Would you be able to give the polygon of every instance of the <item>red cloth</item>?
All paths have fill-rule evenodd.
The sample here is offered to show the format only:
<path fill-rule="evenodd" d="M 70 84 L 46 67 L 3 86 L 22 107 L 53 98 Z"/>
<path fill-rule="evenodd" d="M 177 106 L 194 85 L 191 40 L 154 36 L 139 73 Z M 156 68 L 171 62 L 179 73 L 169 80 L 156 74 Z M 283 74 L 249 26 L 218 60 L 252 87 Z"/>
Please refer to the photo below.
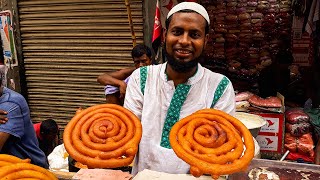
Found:
<path fill-rule="evenodd" d="M 33 125 L 34 127 L 34 129 L 36 133 L 36 135 L 38 139 L 42 139 L 40 132 L 40 129 L 41 123 L 37 123 Z"/>
<path fill-rule="evenodd" d="M 160 17 L 160 12 L 159 1 L 157 1 L 156 8 L 155 18 L 154 23 L 153 33 L 152 42 L 154 42 L 157 38 L 161 38 L 160 35 L 161 37 L 162 27 Z"/>

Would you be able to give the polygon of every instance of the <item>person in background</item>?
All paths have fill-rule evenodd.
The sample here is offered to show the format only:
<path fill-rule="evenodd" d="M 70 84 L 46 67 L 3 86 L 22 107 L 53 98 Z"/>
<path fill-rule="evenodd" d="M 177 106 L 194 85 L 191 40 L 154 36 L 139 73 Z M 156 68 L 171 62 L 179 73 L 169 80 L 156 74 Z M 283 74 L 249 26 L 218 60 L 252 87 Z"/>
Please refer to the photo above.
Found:
<path fill-rule="evenodd" d="M 40 166 L 44 168 L 48 168 L 48 164 L 47 159 L 43 151 L 39 147 L 36 135 L 30 117 L 30 113 L 28 105 L 24 97 L 20 94 L 16 92 L 1 85 L 0 88 L 0 113 L 2 120 L 7 118 L 7 122 L 4 122 L 4 124 L 0 124 L 0 154 L 7 154 L 15 156 L 24 159 L 28 158 L 31 159 L 31 163 Z M 2 80 L 0 76 L 0 82 Z"/>
<path fill-rule="evenodd" d="M 182 160 L 178 158 L 171 148 L 169 141 L 169 133 L 173 125 L 181 119 L 201 109 L 210 108 L 221 110 L 232 115 L 235 115 L 235 94 L 232 84 L 228 78 L 221 74 L 213 72 L 203 67 L 199 63 L 208 40 L 210 20 L 207 12 L 204 7 L 197 3 L 191 2 L 182 2 L 173 7 L 169 12 L 166 21 L 166 29 L 164 32 L 164 47 L 166 62 L 162 64 L 142 67 L 134 71 L 130 77 L 126 92 L 124 106 L 136 115 L 141 121 L 143 129 L 142 138 L 139 145 L 139 150 L 136 156 L 132 173 L 135 174 L 145 169 L 175 174 L 182 173 L 188 173 L 190 166 Z"/>
<path fill-rule="evenodd" d="M 59 143 L 58 142 L 59 139 L 58 138 L 59 129 L 57 123 L 52 119 L 48 119 L 36 124 L 34 124 L 34 128 L 36 133 L 39 144 L 39 146 L 46 156 L 48 156 Z"/>
<path fill-rule="evenodd" d="M 139 44 L 132 49 L 131 55 L 134 63 L 134 67 L 127 68 L 117 71 L 103 74 L 98 76 L 97 80 L 100 84 L 105 86 L 105 88 L 106 102 L 114 104 L 123 105 L 123 102 L 125 95 L 127 85 L 130 76 L 134 70 L 140 67 L 150 65 L 152 64 L 152 56 L 151 49 L 147 46 Z"/>
<path fill-rule="evenodd" d="M 278 91 L 279 92 L 286 97 L 288 93 L 288 86 L 290 83 L 290 71 L 289 67 L 293 62 L 293 58 L 292 54 L 289 50 L 290 44 L 290 40 L 288 39 L 281 39 L 279 42 L 279 50 L 275 57 L 275 59 L 273 63 L 269 66 L 261 70 L 258 80 L 259 90 L 259 95 L 260 97 L 265 98 L 271 96 L 276 96 Z"/>

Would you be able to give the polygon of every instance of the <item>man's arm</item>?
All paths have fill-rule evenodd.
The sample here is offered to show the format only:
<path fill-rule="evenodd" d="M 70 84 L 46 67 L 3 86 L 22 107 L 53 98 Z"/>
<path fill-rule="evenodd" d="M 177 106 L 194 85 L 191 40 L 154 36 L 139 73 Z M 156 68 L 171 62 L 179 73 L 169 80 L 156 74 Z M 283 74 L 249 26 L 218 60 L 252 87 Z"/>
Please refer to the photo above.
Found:
<path fill-rule="evenodd" d="M 1 151 L 6 141 L 7 141 L 10 136 L 10 134 L 4 132 L 0 132 L 0 151 Z"/>
<path fill-rule="evenodd" d="M 141 119 L 143 104 L 143 95 L 141 91 L 140 84 L 140 71 L 139 69 L 135 71 L 134 71 L 130 77 L 130 81 L 128 82 L 128 86 L 127 91 L 125 95 L 124 107 L 131 111 L 132 112 L 140 119 Z"/>
<path fill-rule="evenodd" d="M 128 68 L 113 72 L 108 73 L 104 73 L 104 74 L 98 76 L 97 81 L 98 82 L 102 85 L 110 85 L 120 87 L 125 79 L 132 74 L 132 73 L 135 69 L 135 67 L 130 67 L 132 68 Z"/>
<path fill-rule="evenodd" d="M 7 116 L 6 118 L 7 112 L 1 109 L 0 110 L 0 124 L 5 124 L 8 120 Z"/>

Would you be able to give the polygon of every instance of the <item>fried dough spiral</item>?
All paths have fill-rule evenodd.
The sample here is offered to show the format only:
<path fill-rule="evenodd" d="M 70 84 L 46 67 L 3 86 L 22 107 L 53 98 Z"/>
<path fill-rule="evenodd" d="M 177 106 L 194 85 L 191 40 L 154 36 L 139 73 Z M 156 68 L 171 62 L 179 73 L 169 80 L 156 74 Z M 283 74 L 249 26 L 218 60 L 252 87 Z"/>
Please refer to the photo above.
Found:
<path fill-rule="evenodd" d="M 254 150 L 255 150 L 253 138 L 250 132 L 242 122 L 222 111 L 211 109 L 203 109 L 205 110 L 200 110 L 191 115 L 184 118 L 178 122 L 172 127 L 169 138 L 171 146 L 177 156 L 186 162 L 191 166 L 190 171 L 192 175 L 198 177 L 204 174 L 211 174 L 214 179 L 218 178 L 221 175 L 225 175 L 230 174 L 244 170 L 249 164 L 254 156 Z M 244 144 L 246 149 L 244 150 Z"/>
<path fill-rule="evenodd" d="M 16 163 L 29 163 L 32 161 L 29 159 L 21 159 L 15 156 L 10 155 L 6 154 L 0 154 L 0 167 L 7 166 L 5 165 L 10 165 Z"/>
<path fill-rule="evenodd" d="M 26 179 L 53 180 L 58 180 L 58 178 L 56 178 L 54 174 L 43 168 L 42 167 L 27 163 L 18 163 L 14 164 L 1 167 L 0 170 L 0 180 L 11 180 L 22 179 Z"/>
<path fill-rule="evenodd" d="M 142 127 L 140 121 L 133 113 L 121 106 L 113 104 L 102 104 L 93 106 L 76 113 L 76 114 L 66 126 L 63 137 L 65 147 L 70 156 L 77 161 L 91 168 L 115 168 L 129 165 L 133 161 L 134 157 L 138 150 L 138 145 L 141 139 L 142 133 Z"/>

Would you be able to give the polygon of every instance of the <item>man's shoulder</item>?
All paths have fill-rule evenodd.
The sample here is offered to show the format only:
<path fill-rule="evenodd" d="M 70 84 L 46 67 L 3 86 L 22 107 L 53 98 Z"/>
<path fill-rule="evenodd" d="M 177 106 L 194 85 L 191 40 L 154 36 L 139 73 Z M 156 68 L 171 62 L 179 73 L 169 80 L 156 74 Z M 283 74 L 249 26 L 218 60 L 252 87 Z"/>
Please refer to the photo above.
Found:
<path fill-rule="evenodd" d="M 162 68 L 164 64 L 157 64 L 159 65 L 154 65 L 144 66 L 137 69 L 136 69 L 132 75 L 132 76 L 136 76 L 140 77 L 141 73 L 145 73 L 149 74 L 159 72 L 161 70 L 161 66 Z"/>
<path fill-rule="evenodd" d="M 19 106 L 26 105 L 27 103 L 24 97 L 19 93 L 7 88 L 5 88 L 4 93 L 7 97 L 5 101 L 19 105 Z"/>
<path fill-rule="evenodd" d="M 229 79 L 226 77 L 227 76 L 220 73 L 211 71 L 211 70 L 205 67 L 203 67 L 204 69 L 204 75 L 205 75 L 212 78 L 219 79 L 226 78 Z"/>

